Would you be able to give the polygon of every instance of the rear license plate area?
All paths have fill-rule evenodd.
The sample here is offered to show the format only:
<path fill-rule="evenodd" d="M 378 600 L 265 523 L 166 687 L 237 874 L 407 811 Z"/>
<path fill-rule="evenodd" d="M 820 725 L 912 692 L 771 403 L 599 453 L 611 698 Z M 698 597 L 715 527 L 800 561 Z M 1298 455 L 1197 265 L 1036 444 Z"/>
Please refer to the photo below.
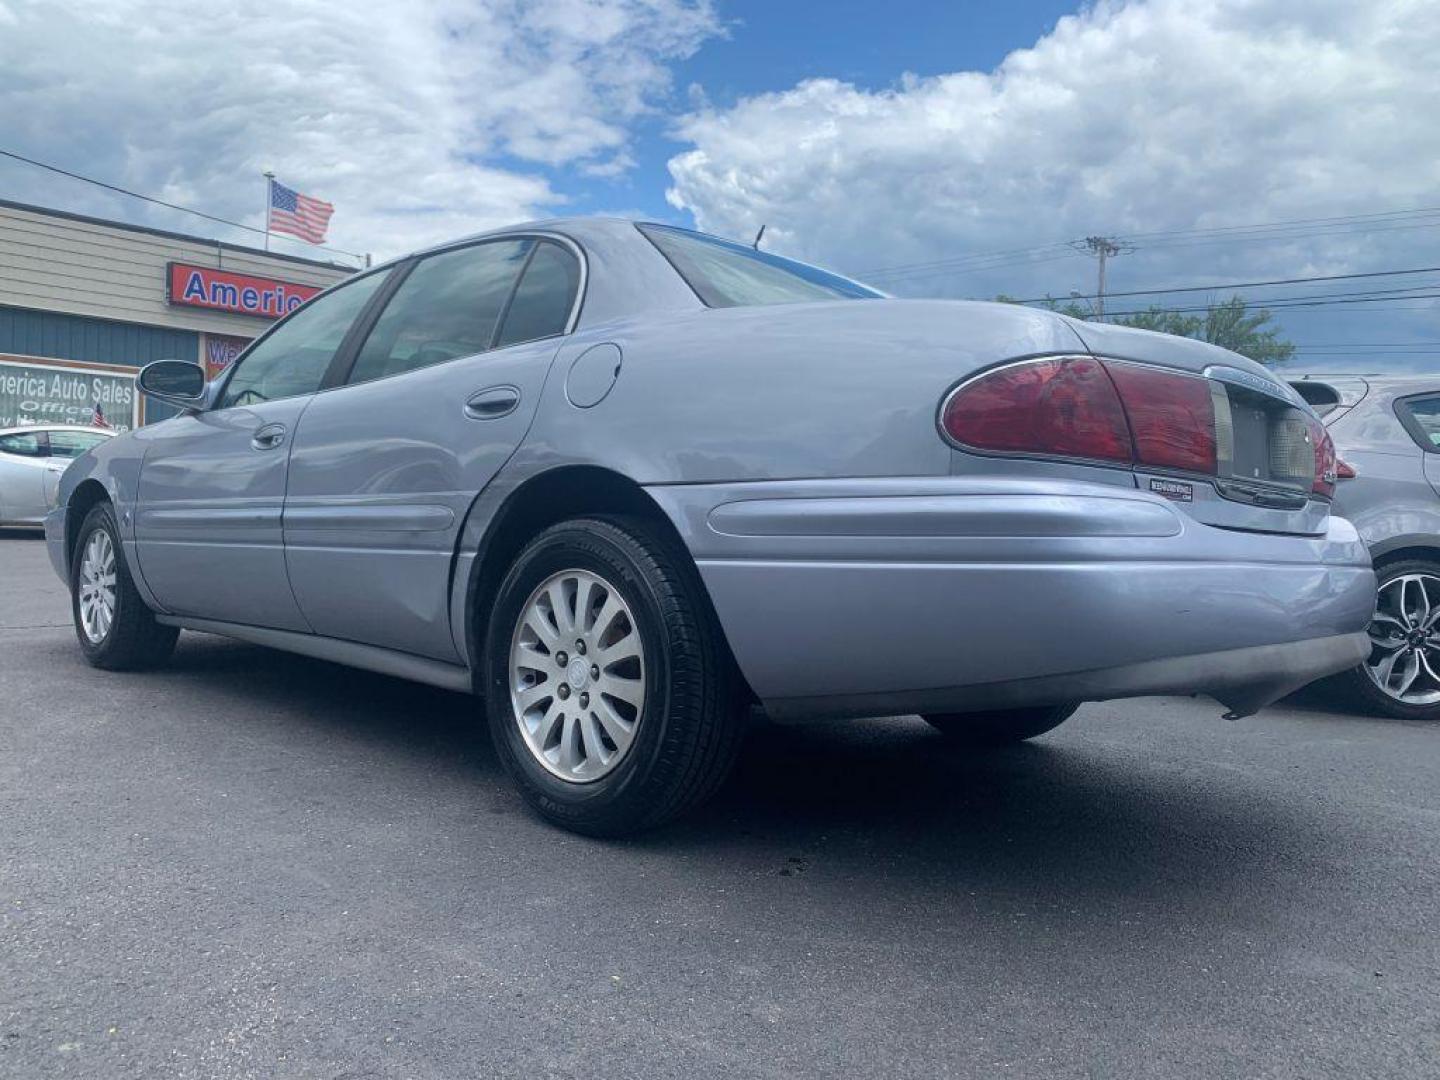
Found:
<path fill-rule="evenodd" d="M 1217 486 L 1223 496 L 1252 504 L 1289 508 L 1305 504 L 1314 476 L 1314 453 L 1304 412 L 1273 397 L 1228 384 L 1213 383 L 1212 397 L 1215 408 L 1217 447 Z"/>

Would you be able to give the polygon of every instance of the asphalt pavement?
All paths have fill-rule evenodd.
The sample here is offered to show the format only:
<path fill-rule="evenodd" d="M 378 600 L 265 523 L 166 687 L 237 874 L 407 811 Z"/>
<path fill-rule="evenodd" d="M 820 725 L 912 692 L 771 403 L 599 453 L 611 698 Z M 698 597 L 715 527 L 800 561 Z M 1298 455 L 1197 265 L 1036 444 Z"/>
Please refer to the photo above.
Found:
<path fill-rule="evenodd" d="M 1436 1077 L 1440 1060 L 1440 728 L 1331 712 L 1322 693 L 1232 724 L 1211 701 L 1160 699 L 1086 706 L 1060 730 L 1027 746 L 978 756 L 954 751 L 915 717 L 755 730 L 734 779 L 700 815 L 640 841 L 606 843 L 572 837 L 532 819 L 501 774 L 471 698 L 188 632 L 166 670 L 121 676 L 87 668 L 74 641 L 67 600 L 38 540 L 0 533 L 0 1078 L 163 1078 L 798 1077 Z"/>

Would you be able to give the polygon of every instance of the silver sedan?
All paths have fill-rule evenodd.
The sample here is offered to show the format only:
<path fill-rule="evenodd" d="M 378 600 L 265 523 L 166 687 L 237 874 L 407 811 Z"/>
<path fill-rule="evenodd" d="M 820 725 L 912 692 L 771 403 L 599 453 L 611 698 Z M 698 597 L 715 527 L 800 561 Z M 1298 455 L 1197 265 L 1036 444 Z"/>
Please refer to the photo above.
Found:
<path fill-rule="evenodd" d="M 28 426 L 0 429 L 0 525 L 42 525 L 45 514 L 55 505 L 60 475 L 72 460 L 113 434 L 105 429 L 66 425 Z"/>
<path fill-rule="evenodd" d="M 575 219 L 501 230 L 402 258 L 338 284 L 277 324 L 212 385 L 195 365 L 165 360 L 141 372 L 140 389 L 184 413 L 107 442 L 67 471 L 46 529 L 55 566 L 72 591 L 79 646 L 93 664 L 118 670 L 163 661 L 181 629 L 216 633 L 478 694 L 500 758 L 532 806 L 561 826 L 612 835 L 665 821 L 714 791 L 733 763 L 750 704 L 780 718 L 919 713 L 957 745 L 1033 738 L 1064 721 L 1083 700 L 1163 693 L 1210 693 L 1239 716 L 1366 656 L 1375 577 L 1354 527 L 1330 513 L 1336 467 L 1329 435 L 1296 392 L 1244 358 L 1204 344 L 1000 304 L 894 300 L 844 277 L 710 236 L 621 220 Z"/>

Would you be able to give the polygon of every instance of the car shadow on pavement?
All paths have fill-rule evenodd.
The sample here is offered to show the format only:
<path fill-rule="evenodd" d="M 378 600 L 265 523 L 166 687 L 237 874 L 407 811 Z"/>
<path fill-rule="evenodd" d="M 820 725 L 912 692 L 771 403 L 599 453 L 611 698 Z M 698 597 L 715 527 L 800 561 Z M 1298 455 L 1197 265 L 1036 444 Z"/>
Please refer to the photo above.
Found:
<path fill-rule="evenodd" d="M 1256 783 L 1223 792 L 1178 763 L 1094 745 L 1086 737 L 1083 709 L 1065 731 L 1024 745 L 979 752 L 955 748 L 916 717 L 877 719 L 831 726 L 771 727 L 755 733 L 735 777 L 716 801 L 693 819 L 641 842 L 678 852 L 706 845 L 750 842 L 796 846 L 776 872 L 802 873 L 835 856 L 853 873 L 998 890 L 1029 889 L 1038 897 L 1083 903 L 1086 896 L 1158 893 L 1187 898 L 1233 896 L 1269 875 L 1268 861 L 1283 850 L 1302 860 L 1330 844 L 1317 825 Z"/>
<path fill-rule="evenodd" d="M 1278 705 L 1293 710 L 1362 724 L 1383 725 L 1403 725 L 1423 728 L 1434 726 L 1428 722 L 1402 719 L 1370 710 L 1352 701 L 1349 690 L 1336 678 L 1320 680 L 1296 691 L 1282 700 Z"/>
<path fill-rule="evenodd" d="M 1263 909 L 1283 882 L 1313 860 L 1324 860 L 1337 837 L 1257 777 L 1224 772 L 1222 784 L 1192 760 L 1140 750 L 1111 736 L 1103 745 L 1086 738 L 1085 710 L 1057 733 L 1032 743 L 980 754 L 956 748 L 914 716 L 826 724 L 754 726 L 735 773 L 716 799 L 685 820 L 640 838 L 615 842 L 579 840 L 549 828 L 529 814 L 499 768 L 475 699 L 337 665 L 202 636 L 186 634 L 172 664 L 154 676 L 173 684 L 199 681 L 211 694 L 246 699 L 248 713 L 281 730 L 301 725 L 323 742 L 380 744 L 379 758 L 398 773 L 418 767 L 447 789 L 438 799 L 474 798 L 476 841 L 505 814 L 506 828 L 531 830 L 537 843 L 592 845 L 597 857 L 658 862 L 678 871 L 688 862 L 746 866 L 751 873 L 866 890 L 880 884 L 950 897 L 956 890 L 1023 891 L 1054 905 L 1149 894 L 1160 903 L 1248 903 Z"/>
<path fill-rule="evenodd" d="M 332 726 L 350 738 L 364 738 L 391 745 L 398 753 L 443 753 L 459 759 L 476 752 L 484 759 L 476 762 L 484 773 L 500 773 L 491 753 L 478 700 L 470 696 L 346 666 L 204 634 L 184 633 L 171 660 L 151 677 L 188 680 L 198 678 L 232 696 L 248 700 L 284 723 L 302 722 L 313 727 Z"/>

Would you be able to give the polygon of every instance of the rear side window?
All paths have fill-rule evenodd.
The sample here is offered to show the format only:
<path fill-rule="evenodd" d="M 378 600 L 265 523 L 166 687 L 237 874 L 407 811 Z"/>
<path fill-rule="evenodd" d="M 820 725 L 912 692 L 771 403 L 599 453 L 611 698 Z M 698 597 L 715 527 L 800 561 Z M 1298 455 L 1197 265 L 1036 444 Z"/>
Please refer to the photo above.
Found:
<path fill-rule="evenodd" d="M 103 435 L 72 431 L 51 431 L 49 435 L 50 457 L 74 458 L 79 456 L 107 438 Z"/>
<path fill-rule="evenodd" d="M 359 383 L 410 371 L 490 349 L 506 303 L 535 241 L 528 239 L 491 241 L 423 258 L 394 293 L 357 356 L 349 381 Z"/>
<path fill-rule="evenodd" d="M 44 457 L 45 451 L 40 435 L 36 433 L 17 433 L 0 436 L 0 452 L 27 457 Z"/>
<path fill-rule="evenodd" d="M 1440 396 L 1435 397 L 1413 398 L 1400 401 L 1396 404 L 1397 413 L 1409 433 L 1422 448 L 1431 452 L 1440 452 Z"/>
<path fill-rule="evenodd" d="M 245 353 L 237 362 L 216 408 L 248 405 L 313 393 L 320 388 L 330 363 L 355 320 L 386 279 L 390 271 L 382 271 L 353 281 L 326 293 L 305 304 Z"/>
<path fill-rule="evenodd" d="M 580 268 L 578 260 L 572 252 L 558 244 L 546 241 L 537 245 L 512 299 L 496 343 L 497 347 L 553 336 L 565 332 L 579 286 Z"/>
<path fill-rule="evenodd" d="M 882 293 L 824 270 L 715 237 L 671 227 L 646 224 L 636 227 L 657 247 L 707 306 L 716 307 L 765 305 L 827 300 L 879 298 Z"/>

